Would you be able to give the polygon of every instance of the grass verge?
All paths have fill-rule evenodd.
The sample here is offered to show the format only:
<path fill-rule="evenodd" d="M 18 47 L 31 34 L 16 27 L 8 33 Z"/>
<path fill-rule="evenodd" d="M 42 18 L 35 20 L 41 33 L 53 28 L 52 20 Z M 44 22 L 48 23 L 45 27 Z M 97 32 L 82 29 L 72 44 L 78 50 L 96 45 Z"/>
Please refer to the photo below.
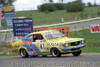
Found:
<path fill-rule="evenodd" d="M 84 53 L 100 53 L 100 47 L 86 47 L 81 51 Z"/>

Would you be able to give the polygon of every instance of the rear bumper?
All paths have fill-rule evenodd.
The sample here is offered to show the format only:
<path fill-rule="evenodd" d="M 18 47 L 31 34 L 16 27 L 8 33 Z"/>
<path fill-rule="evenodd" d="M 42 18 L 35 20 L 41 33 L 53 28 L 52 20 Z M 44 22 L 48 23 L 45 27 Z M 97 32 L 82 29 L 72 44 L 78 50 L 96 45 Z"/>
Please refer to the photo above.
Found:
<path fill-rule="evenodd" d="M 86 47 L 86 44 L 83 45 L 74 47 L 70 47 L 61 49 L 62 51 L 73 50 L 73 51 L 76 50 Z"/>

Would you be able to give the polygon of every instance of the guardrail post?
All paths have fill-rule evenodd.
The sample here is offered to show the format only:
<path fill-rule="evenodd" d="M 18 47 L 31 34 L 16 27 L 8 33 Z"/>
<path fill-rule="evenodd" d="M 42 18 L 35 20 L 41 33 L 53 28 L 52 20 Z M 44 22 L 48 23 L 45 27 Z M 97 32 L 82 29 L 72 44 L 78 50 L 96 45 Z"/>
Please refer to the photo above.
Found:
<path fill-rule="evenodd" d="M 18 39 L 18 37 L 16 37 L 16 42 Z"/>
<path fill-rule="evenodd" d="M 0 27 L 1 25 L 1 18 L 0 20 Z"/>
<path fill-rule="evenodd" d="M 11 41 L 11 45 L 13 42 L 13 38 L 14 38 L 12 33 Z"/>
<path fill-rule="evenodd" d="M 3 42 L 5 42 L 6 36 L 6 31 L 5 31 L 3 39 Z"/>

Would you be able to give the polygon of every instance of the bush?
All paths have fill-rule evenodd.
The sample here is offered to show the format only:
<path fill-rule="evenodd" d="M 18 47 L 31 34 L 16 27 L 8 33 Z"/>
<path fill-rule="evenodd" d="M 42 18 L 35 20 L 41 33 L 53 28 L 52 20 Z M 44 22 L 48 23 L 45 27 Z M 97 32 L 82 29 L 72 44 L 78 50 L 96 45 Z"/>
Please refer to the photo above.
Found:
<path fill-rule="evenodd" d="M 89 1 L 87 5 L 89 6 L 87 7 L 92 7 L 93 6 Z"/>
<path fill-rule="evenodd" d="M 57 10 L 64 10 L 65 9 L 65 5 L 67 4 L 58 3 L 55 3 L 54 6 L 56 9 Z"/>
<path fill-rule="evenodd" d="M 39 6 L 38 7 L 38 11 L 39 9 L 42 13 L 43 12 L 49 11 L 47 12 L 53 12 L 57 9 L 52 5 L 54 4 L 43 4 Z"/>
<path fill-rule="evenodd" d="M 67 2 L 66 8 L 67 12 L 79 12 L 84 10 L 84 4 L 79 2 L 69 2 L 68 4 Z"/>
<path fill-rule="evenodd" d="M 65 10 L 66 4 L 58 3 L 54 3 L 50 4 L 43 4 L 39 6 L 38 5 L 38 10 L 42 12 L 47 12 L 45 11 L 52 12 L 56 10 Z"/>

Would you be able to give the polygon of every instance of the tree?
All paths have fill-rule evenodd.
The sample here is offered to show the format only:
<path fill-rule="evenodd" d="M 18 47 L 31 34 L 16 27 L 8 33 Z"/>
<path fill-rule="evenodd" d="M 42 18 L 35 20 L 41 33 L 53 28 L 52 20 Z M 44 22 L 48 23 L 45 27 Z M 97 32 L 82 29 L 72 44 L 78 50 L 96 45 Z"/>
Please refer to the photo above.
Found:
<path fill-rule="evenodd" d="M 66 4 L 66 8 L 67 12 L 79 12 L 84 10 L 84 4 L 79 2 L 70 2 Z"/>
<path fill-rule="evenodd" d="M 78 2 L 82 3 L 82 0 L 75 0 Z"/>
<path fill-rule="evenodd" d="M 64 0 L 61 0 L 62 4 Z"/>
<path fill-rule="evenodd" d="M 63 3 L 64 0 L 59 0 L 59 3 Z"/>
<path fill-rule="evenodd" d="M 97 6 L 96 1 L 97 0 L 94 0 L 94 6 Z"/>
<path fill-rule="evenodd" d="M 0 0 L 0 4 L 4 5 L 2 6 L 8 5 L 12 5 L 14 1 L 17 1 L 15 0 Z"/>
<path fill-rule="evenodd" d="M 49 3 L 52 3 L 53 1 L 54 0 L 49 0 Z"/>
<path fill-rule="evenodd" d="M 39 6 L 38 5 L 38 10 L 42 12 L 54 12 L 56 9 L 53 4 L 43 4 Z"/>
<path fill-rule="evenodd" d="M 89 6 L 87 7 L 89 7 L 93 6 L 92 5 L 89 1 L 87 5 Z"/>

